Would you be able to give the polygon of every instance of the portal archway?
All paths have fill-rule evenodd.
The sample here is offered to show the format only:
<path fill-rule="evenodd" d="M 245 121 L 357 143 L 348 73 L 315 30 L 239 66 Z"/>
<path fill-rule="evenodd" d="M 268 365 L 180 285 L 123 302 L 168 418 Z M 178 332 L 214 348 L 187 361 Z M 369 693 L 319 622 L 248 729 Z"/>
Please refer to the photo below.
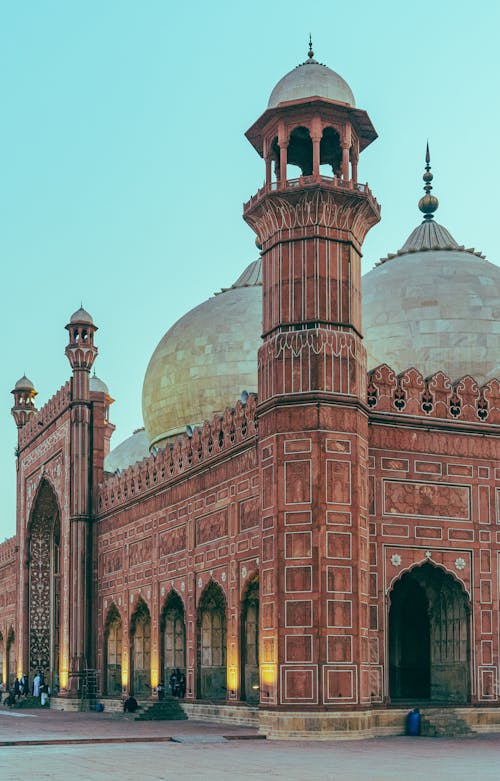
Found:
<path fill-rule="evenodd" d="M 166 601 L 161 615 L 160 632 L 161 642 L 160 647 L 161 669 L 164 682 L 167 686 L 173 671 L 178 669 L 181 673 L 186 674 L 185 653 L 186 640 L 184 607 L 181 598 L 176 592 L 172 591 Z"/>
<path fill-rule="evenodd" d="M 122 690 L 122 622 L 120 614 L 114 603 L 109 610 L 106 622 L 105 635 L 105 679 L 106 693 L 110 696 L 121 696 Z"/>
<path fill-rule="evenodd" d="M 14 683 L 16 676 L 15 642 L 15 636 L 14 629 L 11 627 L 8 633 L 6 643 L 6 683 L 9 690 L 13 688 Z"/>
<path fill-rule="evenodd" d="M 199 607 L 198 616 L 198 694 L 199 698 L 216 699 L 225 699 L 227 687 L 226 654 L 227 637 L 226 618 L 226 602 L 223 591 L 218 584 L 211 582 L 202 596 Z"/>
<path fill-rule="evenodd" d="M 28 644 L 29 652 L 29 676 L 31 680 L 39 672 L 43 673 L 45 680 L 54 685 L 58 681 L 59 667 L 60 621 L 60 514 L 57 499 L 52 486 L 44 479 L 40 485 L 32 511 L 29 532 Z"/>
<path fill-rule="evenodd" d="M 260 687 L 259 681 L 259 580 L 257 575 L 248 583 L 242 604 L 241 615 L 241 699 L 254 703 L 259 702 Z"/>
<path fill-rule="evenodd" d="M 404 574 L 392 589 L 389 619 L 389 660 L 390 692 L 391 699 L 425 699 L 444 702 L 468 702 L 470 694 L 470 614 L 468 598 L 460 585 L 453 577 L 434 565 L 427 563 Z"/>
<path fill-rule="evenodd" d="M 151 622 L 149 609 L 143 600 L 139 600 L 131 621 L 131 656 L 132 668 L 131 673 L 132 693 L 138 696 L 142 696 L 149 695 L 151 690 L 150 684 L 151 668 Z"/>

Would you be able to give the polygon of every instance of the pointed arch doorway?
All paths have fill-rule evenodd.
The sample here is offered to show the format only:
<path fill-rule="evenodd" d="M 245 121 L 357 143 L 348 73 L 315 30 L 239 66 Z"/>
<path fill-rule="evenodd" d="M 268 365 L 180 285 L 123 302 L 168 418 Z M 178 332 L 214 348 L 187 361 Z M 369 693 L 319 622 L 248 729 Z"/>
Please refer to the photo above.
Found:
<path fill-rule="evenodd" d="M 470 611 L 468 598 L 461 586 L 453 577 L 434 565 L 427 563 L 406 573 L 397 581 L 392 590 L 389 617 L 389 686 L 391 699 L 429 700 L 443 702 L 468 702 L 470 695 Z"/>
<path fill-rule="evenodd" d="M 46 681 L 52 686 L 58 686 L 60 634 L 60 514 L 57 499 L 52 487 L 46 480 L 42 480 L 32 511 L 29 530 L 29 577 L 28 600 L 28 624 L 29 668 L 28 673 L 31 681 L 37 672 L 43 673 Z"/>

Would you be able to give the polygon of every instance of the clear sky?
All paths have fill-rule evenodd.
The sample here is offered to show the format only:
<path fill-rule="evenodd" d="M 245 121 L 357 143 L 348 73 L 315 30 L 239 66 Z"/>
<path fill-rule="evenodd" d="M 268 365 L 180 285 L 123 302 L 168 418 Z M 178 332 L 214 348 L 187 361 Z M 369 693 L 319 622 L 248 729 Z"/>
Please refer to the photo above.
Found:
<path fill-rule="evenodd" d="M 242 134 L 265 109 L 270 91 L 281 76 L 306 58 L 310 30 L 317 59 L 340 73 L 351 85 L 358 107 L 367 109 L 380 138 L 362 154 L 358 179 L 368 182 L 382 206 L 383 220 L 369 235 L 364 246 L 365 271 L 380 257 L 397 250 L 420 220 L 417 203 L 421 193 L 425 143 L 430 139 L 435 193 L 441 201 L 437 217 L 459 242 L 483 251 L 492 262 L 500 262 L 498 216 L 500 173 L 498 130 L 500 123 L 500 4 L 495 0 L 437 0 L 433 3 L 380 0 L 288 2 L 222 0 L 176 3 L 163 0 L 26 0 L 19 2 L 0 1 L 0 214 L 2 370 L 0 374 L 0 539 L 15 532 L 15 424 L 10 415 L 11 389 L 24 371 L 37 386 L 39 407 L 70 377 L 64 326 L 82 301 L 98 325 L 96 373 L 106 381 L 116 402 L 112 408 L 115 446 L 142 424 L 141 403 L 142 382 L 149 359 L 162 334 L 185 312 L 237 278 L 256 253 L 253 234 L 241 219 L 242 203 L 263 183 L 264 165 Z"/>

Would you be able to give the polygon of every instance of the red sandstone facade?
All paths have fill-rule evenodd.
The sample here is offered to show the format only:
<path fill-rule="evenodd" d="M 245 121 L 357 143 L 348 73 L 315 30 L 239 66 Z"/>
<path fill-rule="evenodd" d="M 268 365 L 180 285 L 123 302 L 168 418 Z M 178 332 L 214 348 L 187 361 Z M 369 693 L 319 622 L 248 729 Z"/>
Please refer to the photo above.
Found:
<path fill-rule="evenodd" d="M 0 546 L 0 641 L 4 679 L 42 668 L 63 700 L 79 699 L 86 669 L 97 670 L 101 696 L 156 696 L 156 686 L 177 667 L 186 673 L 186 700 L 259 703 L 262 711 L 326 712 L 381 708 L 384 704 L 412 698 L 483 705 L 498 703 L 498 581 L 500 538 L 500 385 L 494 380 L 480 389 L 470 376 L 453 383 L 441 372 L 426 379 L 414 368 L 398 376 L 386 365 L 367 374 L 360 311 L 360 254 L 365 233 L 379 220 L 379 208 L 368 187 L 357 183 L 358 155 L 376 136 L 365 112 L 314 97 L 267 110 L 247 134 L 266 164 L 266 186 L 244 206 L 244 215 L 263 248 L 263 343 L 258 355 L 259 392 L 117 476 L 105 475 L 103 466 L 113 428 L 108 419 L 110 397 L 89 387 L 89 373 L 96 355 L 93 320 L 82 309 L 70 319 L 67 353 L 73 372 L 71 380 L 38 412 L 29 387 L 15 389 L 13 411 L 19 428 L 17 536 Z M 303 167 L 300 179 L 286 179 L 290 161 Z M 326 179 L 319 170 L 325 160 L 336 174 Z"/>

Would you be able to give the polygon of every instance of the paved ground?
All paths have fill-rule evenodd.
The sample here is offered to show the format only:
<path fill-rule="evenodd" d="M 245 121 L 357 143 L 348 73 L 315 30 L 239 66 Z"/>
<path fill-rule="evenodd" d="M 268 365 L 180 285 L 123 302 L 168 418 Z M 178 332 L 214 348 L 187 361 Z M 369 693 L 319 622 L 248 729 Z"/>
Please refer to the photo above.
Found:
<path fill-rule="evenodd" d="M 404 738 L 400 737 L 358 741 L 314 742 L 282 742 L 257 739 L 256 730 L 190 721 L 176 722 L 136 722 L 127 717 L 104 714 L 74 714 L 49 711 L 9 711 L 0 706 L 0 781 L 84 781 L 93 780 L 147 781 L 232 781 L 284 779 L 290 781 L 425 781 L 435 777 L 440 781 L 497 781 L 500 777 L 500 735 L 477 736 L 465 739 Z"/>

